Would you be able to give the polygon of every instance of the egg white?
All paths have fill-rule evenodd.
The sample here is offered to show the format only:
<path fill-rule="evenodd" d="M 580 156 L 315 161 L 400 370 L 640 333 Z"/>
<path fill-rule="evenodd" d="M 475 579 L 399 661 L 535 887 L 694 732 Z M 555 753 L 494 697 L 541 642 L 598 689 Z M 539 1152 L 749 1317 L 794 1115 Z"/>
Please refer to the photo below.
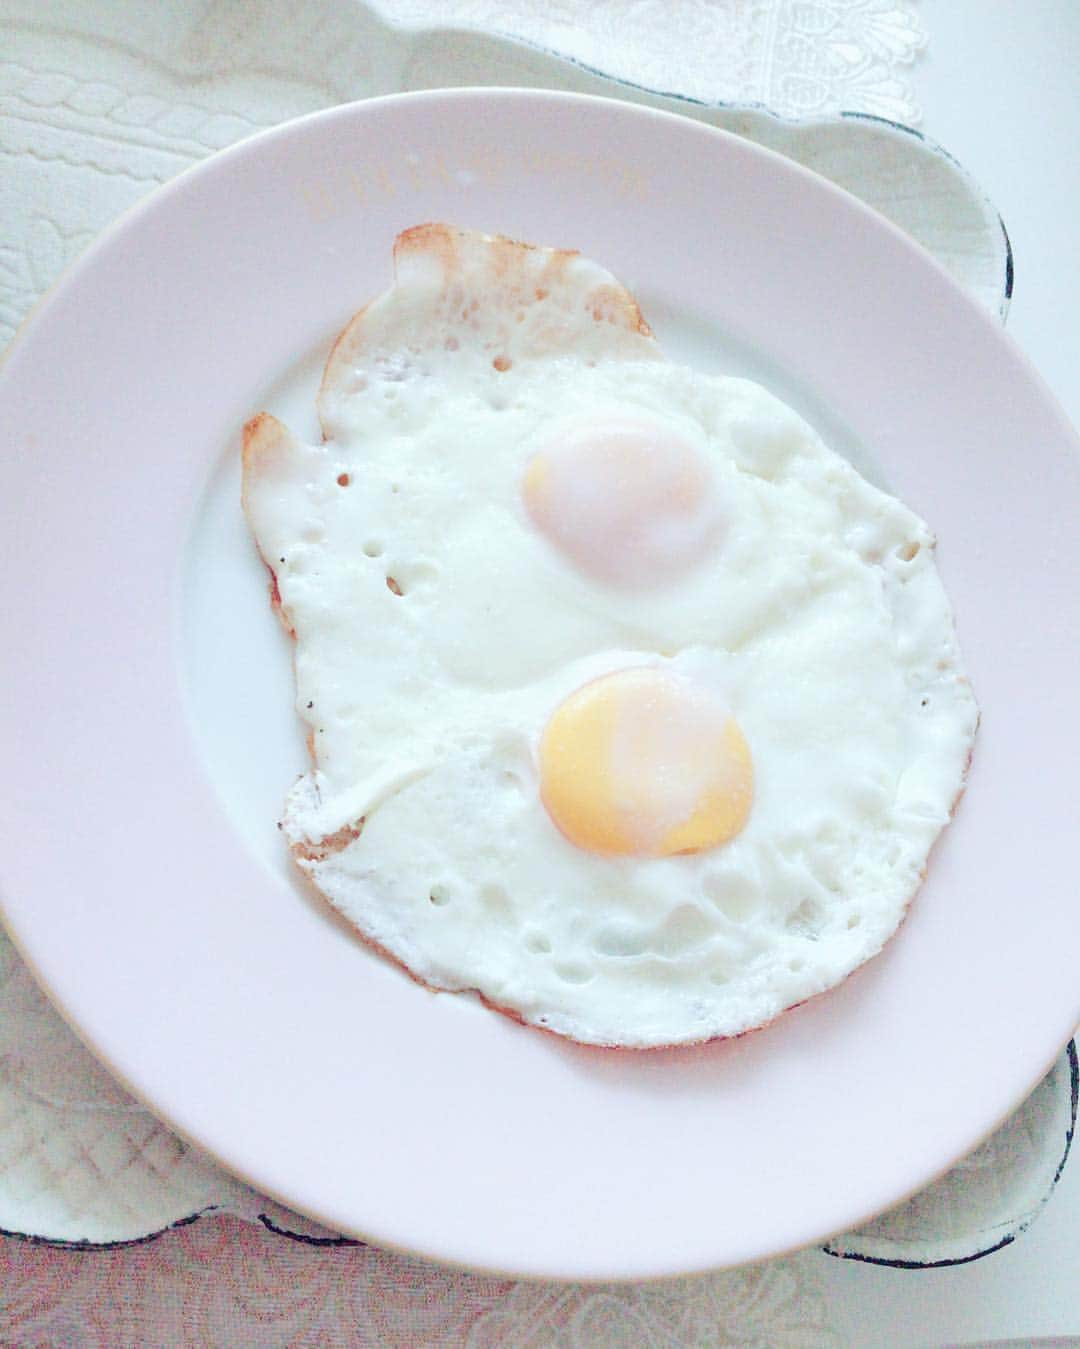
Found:
<path fill-rule="evenodd" d="M 245 482 L 249 518 L 296 638 L 297 709 L 309 726 L 317 765 L 289 794 L 284 827 L 306 873 L 357 928 L 435 989 L 473 990 L 525 1020 L 586 1042 L 646 1047 L 736 1034 L 835 984 L 881 948 L 898 926 L 962 786 L 978 717 L 926 526 L 907 507 L 868 484 L 783 403 L 750 381 L 708 376 L 661 360 L 650 338 L 629 336 L 526 353 L 498 371 L 482 326 L 443 305 L 429 317 L 439 278 L 420 275 L 378 302 L 381 340 L 355 360 L 323 401 L 324 445 L 290 447 L 271 468 Z M 727 845 L 698 854 L 651 859 L 590 855 L 561 836 L 540 802 L 536 748 L 547 719 L 565 696 L 602 673 L 643 664 L 672 668 L 717 690 L 734 714 L 753 751 L 756 795 L 746 828 Z M 530 456 L 564 427 L 608 414 L 669 424 L 709 463 L 727 524 L 723 544 L 679 580 L 654 588 L 614 589 L 581 574 L 532 526 L 522 505 L 521 479 Z M 584 263 L 555 305 L 595 281 L 598 270 Z"/>

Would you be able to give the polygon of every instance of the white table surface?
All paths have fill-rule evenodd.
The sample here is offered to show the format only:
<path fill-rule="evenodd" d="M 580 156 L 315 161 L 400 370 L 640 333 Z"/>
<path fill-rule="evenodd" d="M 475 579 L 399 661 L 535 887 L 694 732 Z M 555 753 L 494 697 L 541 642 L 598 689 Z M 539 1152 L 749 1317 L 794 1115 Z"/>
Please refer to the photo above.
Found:
<path fill-rule="evenodd" d="M 1003 216 L 1015 253 L 1015 292 L 1007 329 L 1030 357 L 1076 425 L 1080 425 L 1080 271 L 1077 220 L 1080 215 L 1080 7 L 1075 0 L 1028 0 L 1023 5 L 992 0 L 924 0 L 922 11 L 929 34 L 928 50 L 918 61 L 911 76 L 924 110 L 923 131 L 944 145 L 980 181 Z"/>

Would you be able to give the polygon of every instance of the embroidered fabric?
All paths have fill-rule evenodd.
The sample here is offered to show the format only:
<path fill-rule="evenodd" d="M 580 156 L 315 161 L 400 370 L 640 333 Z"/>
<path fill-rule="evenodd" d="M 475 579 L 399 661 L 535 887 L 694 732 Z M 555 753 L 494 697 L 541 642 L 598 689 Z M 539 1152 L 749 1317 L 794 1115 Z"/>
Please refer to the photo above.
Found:
<path fill-rule="evenodd" d="M 761 104 L 786 117 L 816 117 L 844 110 L 863 111 L 917 126 L 922 116 L 907 73 L 928 39 L 913 0 L 682 0 L 674 5 L 668 0 L 597 0 L 587 5 L 578 0 L 455 0 L 448 4 L 433 0 L 382 0 L 378 7 L 398 21 L 424 26 L 464 24 L 521 38 L 569 56 L 595 69 L 660 91 L 677 87 L 682 95 L 706 100 Z"/>

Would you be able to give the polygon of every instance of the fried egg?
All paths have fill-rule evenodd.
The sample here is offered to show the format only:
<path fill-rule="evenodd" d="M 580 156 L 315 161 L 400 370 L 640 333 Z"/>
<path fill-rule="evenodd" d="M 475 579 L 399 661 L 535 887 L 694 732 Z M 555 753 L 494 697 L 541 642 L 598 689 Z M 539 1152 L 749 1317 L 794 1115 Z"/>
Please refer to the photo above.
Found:
<path fill-rule="evenodd" d="M 323 443 L 307 446 L 265 412 L 244 428 L 244 508 L 295 649 L 296 710 L 307 725 L 313 765 L 288 793 L 282 825 L 300 869 L 364 936 L 433 990 L 470 991 L 522 1021 L 587 1043 L 644 1048 L 736 1035 L 833 986 L 881 949 L 900 923 L 963 785 L 978 717 L 926 525 L 902 503 L 872 486 L 781 401 L 750 381 L 703 374 L 665 360 L 634 299 L 606 270 L 576 254 L 430 224 L 398 236 L 393 286 L 356 316 L 333 347 L 318 398 Z"/>

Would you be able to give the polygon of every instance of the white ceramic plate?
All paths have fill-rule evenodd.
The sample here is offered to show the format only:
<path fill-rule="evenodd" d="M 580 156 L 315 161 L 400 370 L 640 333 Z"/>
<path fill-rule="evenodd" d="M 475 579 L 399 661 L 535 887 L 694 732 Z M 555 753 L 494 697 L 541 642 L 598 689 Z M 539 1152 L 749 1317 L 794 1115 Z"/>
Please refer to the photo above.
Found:
<path fill-rule="evenodd" d="M 335 109 L 254 139 L 187 173 L 117 225 L 44 304 L 13 350 L 0 389 L 4 555 L 2 886 L 5 916 L 21 950 L 65 1014 L 112 1070 L 174 1126 L 256 1186 L 340 1230 L 462 1264 L 530 1275 L 605 1278 L 658 1275 L 754 1260 L 853 1226 L 927 1182 L 998 1124 L 1047 1070 L 1078 1020 L 1075 788 L 1079 459 L 1065 421 L 1013 345 L 922 251 L 851 198 L 766 151 L 672 115 L 565 95 L 470 91 L 403 96 Z M 582 249 L 636 288 L 669 349 L 712 368 L 755 369 L 884 477 L 933 524 L 984 720 L 969 789 L 908 922 L 886 953 L 837 989 L 739 1041 L 646 1056 L 586 1050 L 522 1028 L 464 998 L 430 994 L 372 955 L 295 884 L 274 824 L 283 793 L 305 759 L 292 713 L 290 659 L 238 509 L 237 428 L 265 404 L 310 431 L 316 363 L 353 308 L 388 283 L 390 242 L 400 228 L 433 218 Z"/>

